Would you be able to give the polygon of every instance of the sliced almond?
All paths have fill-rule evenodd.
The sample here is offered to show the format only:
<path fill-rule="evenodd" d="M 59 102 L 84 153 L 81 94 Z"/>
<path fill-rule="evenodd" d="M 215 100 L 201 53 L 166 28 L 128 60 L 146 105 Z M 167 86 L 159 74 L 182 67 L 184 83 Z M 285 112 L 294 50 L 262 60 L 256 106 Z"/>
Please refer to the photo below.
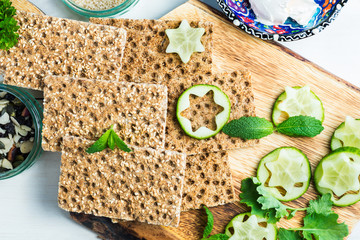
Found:
<path fill-rule="evenodd" d="M 3 124 L 4 125 L 10 122 L 9 114 L 6 112 L 0 117 L 0 124 Z"/>
<path fill-rule="evenodd" d="M 2 161 L 2 165 L 0 165 L 4 168 L 12 170 L 13 168 L 13 167 L 10 161 L 6 159 L 3 159 Z"/>

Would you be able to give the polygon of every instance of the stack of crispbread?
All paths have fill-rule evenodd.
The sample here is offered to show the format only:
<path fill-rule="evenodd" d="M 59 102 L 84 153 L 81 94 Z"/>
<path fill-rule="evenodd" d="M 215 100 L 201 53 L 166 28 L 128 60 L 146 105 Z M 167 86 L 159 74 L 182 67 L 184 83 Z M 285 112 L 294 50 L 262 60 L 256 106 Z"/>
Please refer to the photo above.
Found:
<path fill-rule="evenodd" d="M 201 53 L 194 53 L 187 64 L 182 63 L 178 55 L 165 53 L 169 42 L 164 30 L 177 28 L 181 21 L 109 19 L 93 19 L 88 23 L 18 12 L 17 18 L 21 27 L 19 31 L 20 36 L 18 46 L 0 54 L 0 70 L 5 67 L 5 83 L 44 91 L 43 150 L 62 151 L 62 162 L 59 189 L 59 206 L 67 211 L 79 212 L 112 218 L 115 223 L 121 220 L 138 221 L 169 226 L 178 226 L 181 212 L 200 208 L 203 204 L 211 207 L 233 202 L 235 198 L 227 150 L 249 146 L 257 141 L 245 141 L 220 133 L 210 139 L 196 140 L 185 134 L 176 120 L 176 103 L 179 96 L 189 87 L 199 84 L 209 84 L 217 86 L 227 94 L 231 102 L 231 119 L 255 115 L 254 100 L 249 72 L 240 70 L 230 73 L 212 74 L 212 41 L 213 25 L 208 22 L 190 22 L 191 27 L 204 27 L 205 33 L 201 40 L 206 50 Z M 110 126 L 133 151 L 129 153 L 117 149 L 113 151 L 109 149 L 93 154 L 86 153 L 86 149 L 106 131 Z M 185 115 L 198 127 L 204 124 L 214 125 L 208 115 L 220 111 L 213 103 L 213 96 L 206 99 L 193 99 L 194 108 L 189 108 Z"/>

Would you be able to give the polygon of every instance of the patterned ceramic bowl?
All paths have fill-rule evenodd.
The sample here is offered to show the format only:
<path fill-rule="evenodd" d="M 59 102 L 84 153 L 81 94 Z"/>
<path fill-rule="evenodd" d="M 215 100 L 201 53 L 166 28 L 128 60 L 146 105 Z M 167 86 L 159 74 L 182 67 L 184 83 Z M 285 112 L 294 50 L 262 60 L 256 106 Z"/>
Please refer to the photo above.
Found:
<path fill-rule="evenodd" d="M 348 0 L 315 0 L 315 2 L 319 4 L 320 7 L 317 12 L 307 26 L 302 26 L 288 18 L 284 25 L 266 25 L 258 22 L 249 2 L 249 0 L 216 0 L 224 12 L 233 23 L 247 33 L 265 40 L 290 41 L 299 40 L 313 35 L 320 32 L 334 20 L 347 1 Z"/>

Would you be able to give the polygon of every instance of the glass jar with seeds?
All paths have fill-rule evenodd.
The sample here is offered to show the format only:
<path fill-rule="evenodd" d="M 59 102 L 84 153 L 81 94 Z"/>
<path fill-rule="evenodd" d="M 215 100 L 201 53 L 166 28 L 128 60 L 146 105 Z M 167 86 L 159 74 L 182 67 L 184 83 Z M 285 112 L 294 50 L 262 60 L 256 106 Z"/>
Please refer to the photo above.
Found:
<path fill-rule="evenodd" d="M 124 14 L 137 4 L 139 0 L 62 0 L 65 4 L 67 6 L 74 11 L 84 16 L 89 17 L 101 17 L 118 16 Z"/>
<path fill-rule="evenodd" d="M 31 166 L 40 155 L 42 151 L 41 146 L 42 111 L 42 109 L 38 102 L 27 92 L 20 88 L 0 84 L 0 180 L 15 176 Z"/>

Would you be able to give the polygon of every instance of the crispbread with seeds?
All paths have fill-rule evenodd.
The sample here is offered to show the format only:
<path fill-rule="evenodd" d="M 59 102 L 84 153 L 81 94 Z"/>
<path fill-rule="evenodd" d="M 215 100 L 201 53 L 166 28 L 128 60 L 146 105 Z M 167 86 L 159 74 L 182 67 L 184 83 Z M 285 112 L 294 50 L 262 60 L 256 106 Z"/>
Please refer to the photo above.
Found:
<path fill-rule="evenodd" d="M 227 204 L 235 201 L 234 189 L 232 182 L 232 177 L 228 160 L 228 154 L 225 150 L 220 152 L 206 153 L 187 156 L 182 204 L 181 211 L 187 211 L 193 209 L 199 209 L 203 205 L 210 207 Z"/>
<path fill-rule="evenodd" d="M 120 76 L 121 63 L 126 40 L 126 32 L 124 29 L 81 22 L 47 16 L 43 16 L 25 12 L 18 11 L 16 18 L 20 26 L 18 33 L 20 35 L 18 44 L 7 52 L 6 71 L 4 83 L 17 86 L 42 90 L 44 86 L 43 80 L 46 75 L 64 75 L 74 77 L 81 77 L 93 79 L 114 80 L 118 80 Z"/>
<path fill-rule="evenodd" d="M 109 149 L 93 154 L 88 154 L 84 151 L 94 142 L 74 137 L 66 137 L 64 141 L 58 199 L 60 207 L 68 211 L 77 212 L 131 221 L 135 220 L 152 224 L 177 226 L 179 222 L 186 156 L 180 153 L 168 151 L 159 151 L 151 149 L 132 147 L 133 151 L 129 153 L 117 149 L 113 151 Z"/>
<path fill-rule="evenodd" d="M 61 146 L 62 138 L 67 135 L 80 136 L 92 140 L 96 140 L 112 125 L 114 125 L 114 129 L 124 141 L 128 144 L 141 147 L 149 147 L 157 149 L 163 149 L 165 142 L 165 133 L 167 102 L 167 87 L 163 85 L 159 85 L 143 83 L 113 82 L 97 80 L 79 79 L 63 76 L 49 76 L 45 78 L 44 99 L 43 139 L 42 144 L 44 150 L 57 151 L 61 151 Z"/>
<path fill-rule="evenodd" d="M 124 52 L 124 58 L 121 73 L 122 79 L 131 82 L 148 82 L 159 83 L 168 79 L 182 76 L 187 76 L 206 73 L 211 73 L 212 69 L 212 40 L 213 24 L 209 22 L 190 22 L 191 27 L 201 28 L 205 28 L 205 33 L 201 39 L 206 51 L 199 53 L 194 53 L 191 57 L 190 61 L 186 64 L 183 63 L 178 55 L 174 53 L 166 53 L 166 49 L 169 43 L 168 38 L 165 33 L 165 29 L 173 29 L 179 27 L 181 21 L 145 20 L 119 19 L 109 19 L 91 18 L 90 21 L 94 23 L 113 26 L 122 28 L 127 31 L 127 43 Z"/>
<path fill-rule="evenodd" d="M 221 90 L 227 94 L 231 102 L 231 111 L 230 120 L 239 118 L 243 116 L 255 116 L 254 98 L 252 89 L 250 73 L 247 71 L 236 71 L 236 72 L 212 75 L 205 74 L 178 79 L 171 79 L 165 84 L 168 86 L 169 98 L 166 129 L 166 138 L 165 149 L 183 152 L 190 155 L 201 153 L 206 153 L 239 148 L 254 145 L 259 140 L 243 140 L 239 138 L 233 138 L 221 132 L 209 139 L 199 140 L 189 137 L 182 129 L 176 118 L 176 108 L 177 100 L 182 93 L 191 86 L 199 84 L 208 84 L 218 86 Z M 190 114 L 190 119 L 195 119 L 199 116 L 206 116 L 209 111 L 207 103 L 203 101 L 204 104 L 197 106 Z"/>

